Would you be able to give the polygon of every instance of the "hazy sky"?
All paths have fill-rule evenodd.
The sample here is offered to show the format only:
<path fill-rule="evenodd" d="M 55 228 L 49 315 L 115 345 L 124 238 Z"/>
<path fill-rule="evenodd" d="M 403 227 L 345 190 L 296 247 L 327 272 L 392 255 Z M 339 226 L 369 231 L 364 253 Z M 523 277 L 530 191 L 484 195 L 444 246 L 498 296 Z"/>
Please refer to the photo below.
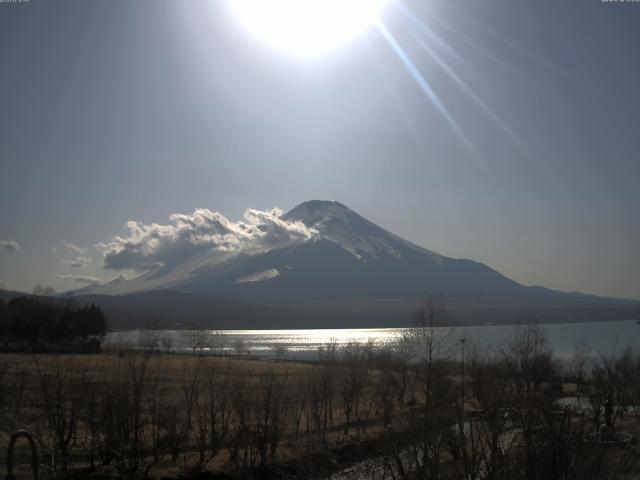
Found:
<path fill-rule="evenodd" d="M 81 277 L 114 278 L 119 272 L 104 270 L 98 244 L 123 234 L 126 220 L 167 223 L 169 214 L 193 212 L 199 206 L 238 219 L 247 207 L 288 209 L 309 198 L 337 200 L 398 235 L 442 254 L 485 262 L 518 282 L 604 295 L 640 298 L 640 3 L 603 3 L 599 0 L 420 0 L 389 3 L 382 21 L 414 65 L 409 68 L 381 32 L 372 27 L 336 51 L 307 59 L 277 50 L 253 36 L 230 11 L 227 0 L 31 0 L 26 3 L 0 3 L 0 285 L 30 291 L 37 282 L 63 290 L 80 286 Z M 441 102 L 440 109 L 415 80 L 418 71 Z"/>

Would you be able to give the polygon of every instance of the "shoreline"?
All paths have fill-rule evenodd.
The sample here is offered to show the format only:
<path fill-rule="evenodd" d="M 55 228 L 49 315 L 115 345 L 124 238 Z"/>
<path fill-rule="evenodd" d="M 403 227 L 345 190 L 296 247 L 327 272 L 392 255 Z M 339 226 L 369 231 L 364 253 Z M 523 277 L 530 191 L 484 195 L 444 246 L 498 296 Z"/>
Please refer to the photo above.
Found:
<path fill-rule="evenodd" d="M 337 328 L 327 327 L 312 327 L 286 328 L 263 328 L 259 329 L 255 328 L 217 328 L 213 327 L 193 328 L 138 328 L 107 330 L 107 334 L 125 333 L 151 331 L 166 332 L 179 332 L 192 330 L 199 331 L 224 332 L 280 332 L 303 331 L 358 330 L 398 330 L 415 328 L 409 324 L 408 326 L 384 326 L 350 327 Z M 536 321 L 534 322 L 525 320 L 501 323 L 452 323 L 444 322 L 435 328 L 457 328 L 480 327 L 502 327 L 526 325 L 531 323 L 535 323 L 541 325 L 567 325 L 601 323 L 624 322 L 633 322 L 638 323 L 638 320 L 633 318 L 623 319 L 613 318 L 615 319 L 596 319 L 578 320 L 550 321 Z"/>

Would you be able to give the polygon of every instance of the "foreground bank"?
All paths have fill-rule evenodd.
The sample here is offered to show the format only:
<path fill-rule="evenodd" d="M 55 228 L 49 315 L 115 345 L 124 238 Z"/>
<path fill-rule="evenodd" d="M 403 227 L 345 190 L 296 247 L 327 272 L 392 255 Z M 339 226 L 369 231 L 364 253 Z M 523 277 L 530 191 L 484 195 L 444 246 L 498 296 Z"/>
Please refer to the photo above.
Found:
<path fill-rule="evenodd" d="M 197 355 L 168 355 L 129 351 L 105 355 L 5 355 L 0 358 L 1 448 L 5 448 L 11 432 L 26 427 L 36 438 L 41 469 L 50 478 L 92 477 L 131 478 L 190 477 L 221 474 L 246 478 L 268 474 L 284 478 L 313 478 L 336 474 L 347 464 L 368 460 L 382 478 L 528 478 L 620 478 L 637 473 L 638 451 L 633 436 L 640 428 L 639 410 L 626 407 L 640 404 L 640 355 L 630 350 L 602 357 L 588 366 L 587 352 L 579 351 L 565 363 L 556 361 L 538 325 L 522 327 L 507 346 L 488 355 L 464 350 L 465 344 L 441 329 L 433 328 L 426 317 L 424 323 L 396 340 L 392 348 L 380 349 L 353 341 L 339 348 L 333 343 L 318 348 L 318 361 L 302 363 Z M 582 399 L 578 408 L 561 399 L 578 396 Z M 357 468 L 344 470 L 340 475 L 363 476 Z M 25 456 L 18 468 L 29 469 Z"/>

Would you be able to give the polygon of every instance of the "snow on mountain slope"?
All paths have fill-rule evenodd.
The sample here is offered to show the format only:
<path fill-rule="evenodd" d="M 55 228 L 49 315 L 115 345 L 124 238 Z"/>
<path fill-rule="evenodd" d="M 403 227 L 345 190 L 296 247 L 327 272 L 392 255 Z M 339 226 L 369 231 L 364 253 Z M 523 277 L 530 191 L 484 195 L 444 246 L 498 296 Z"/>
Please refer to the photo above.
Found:
<path fill-rule="evenodd" d="M 173 288 L 198 276 L 201 271 L 214 269 L 237 256 L 232 254 L 221 255 L 217 254 L 212 255 L 207 252 L 203 252 L 180 264 L 168 266 L 159 266 L 151 269 L 136 277 L 128 279 L 120 278 L 105 284 L 83 288 L 83 294 L 119 295 L 153 290 Z"/>
<path fill-rule="evenodd" d="M 279 270 L 275 268 L 271 268 L 266 270 L 247 275 L 240 278 L 236 281 L 237 284 L 246 283 L 267 281 L 276 278 L 280 276 Z"/>
<path fill-rule="evenodd" d="M 442 264 L 444 257 L 436 253 L 417 246 L 385 230 L 362 217 L 341 203 L 315 200 L 311 200 L 299 205 L 280 218 L 289 221 L 300 221 L 308 227 L 318 231 L 320 237 L 336 243 L 362 261 L 364 255 L 376 259 L 383 255 L 388 255 L 399 258 L 405 249 L 428 255 L 436 264 Z"/>

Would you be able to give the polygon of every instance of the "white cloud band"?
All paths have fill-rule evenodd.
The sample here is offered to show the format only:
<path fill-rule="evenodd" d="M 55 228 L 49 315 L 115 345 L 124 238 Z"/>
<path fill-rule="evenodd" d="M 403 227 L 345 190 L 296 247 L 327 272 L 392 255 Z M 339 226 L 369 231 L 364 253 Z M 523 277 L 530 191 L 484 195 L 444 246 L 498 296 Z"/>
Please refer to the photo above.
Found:
<path fill-rule="evenodd" d="M 56 278 L 65 280 L 69 280 L 73 281 L 77 283 L 92 285 L 100 284 L 102 282 L 97 278 L 89 276 L 81 275 L 62 274 L 60 275 L 56 275 Z"/>
<path fill-rule="evenodd" d="M 171 224 L 163 225 L 153 223 L 149 225 L 135 221 L 127 221 L 128 235 L 123 237 L 117 236 L 110 242 L 97 245 L 103 250 L 105 268 L 117 270 L 124 269 L 133 269 L 137 271 L 146 271 L 159 265 L 166 266 L 177 265 L 200 253 L 219 254 L 266 251 L 309 241 L 317 235 L 316 231 L 307 227 L 301 222 L 290 222 L 281 219 L 282 211 L 276 208 L 265 211 L 251 209 L 245 210 L 244 221 L 232 222 L 218 212 L 214 212 L 207 209 L 197 209 L 191 214 L 174 214 L 169 217 Z"/>
<path fill-rule="evenodd" d="M 73 259 L 65 259 L 61 261 L 63 264 L 73 268 L 81 268 L 91 264 L 92 263 L 92 259 L 90 257 L 80 256 Z"/>
<path fill-rule="evenodd" d="M 0 247 L 4 250 L 10 252 L 19 252 L 21 249 L 20 245 L 15 241 L 11 239 L 7 240 L 4 240 L 0 241 Z"/>

